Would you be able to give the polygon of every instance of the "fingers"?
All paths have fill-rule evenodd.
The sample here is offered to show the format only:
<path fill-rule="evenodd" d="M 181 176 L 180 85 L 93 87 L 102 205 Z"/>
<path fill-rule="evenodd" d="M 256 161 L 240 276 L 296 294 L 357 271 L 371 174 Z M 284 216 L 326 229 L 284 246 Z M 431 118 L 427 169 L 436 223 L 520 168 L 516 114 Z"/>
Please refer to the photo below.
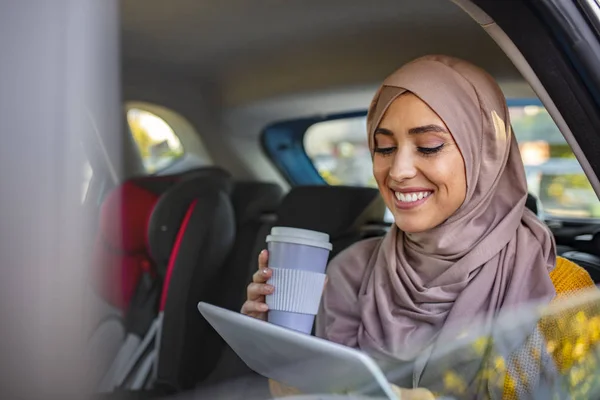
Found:
<path fill-rule="evenodd" d="M 399 399 L 401 399 L 402 395 L 402 389 L 399 387 L 393 384 L 390 385 L 394 393 L 397 397 Z"/>
<path fill-rule="evenodd" d="M 243 304 L 241 312 L 246 315 L 266 313 L 268 310 L 268 306 L 266 303 L 258 301 L 252 301 L 248 300 Z"/>
<path fill-rule="evenodd" d="M 266 320 L 266 314 L 268 310 L 268 306 L 266 303 L 266 296 L 272 294 L 274 291 L 274 287 L 266 283 L 272 277 L 272 270 L 268 268 L 268 250 L 264 250 L 259 254 L 258 261 L 258 270 L 253 274 L 252 281 L 247 288 L 247 301 L 242 305 L 241 313 L 260 319 Z"/>
<path fill-rule="evenodd" d="M 252 281 L 255 283 L 265 283 L 271 278 L 272 274 L 272 270 L 268 268 L 262 268 L 255 272 L 253 275 Z"/>
<path fill-rule="evenodd" d="M 426 400 L 434 400 L 436 399 L 433 393 L 427 389 L 425 388 L 415 388 L 414 391 L 415 399 Z"/>
<path fill-rule="evenodd" d="M 268 267 L 268 251 L 265 249 L 260 252 L 258 259 L 259 265 L 259 269 L 264 269 Z"/>
<path fill-rule="evenodd" d="M 253 274 L 252 281 L 256 283 L 265 283 L 270 279 L 272 275 L 272 271 L 268 267 L 268 250 L 264 250 L 259 254 L 258 261 L 258 265 L 259 267 L 257 271 Z"/>
<path fill-rule="evenodd" d="M 435 400 L 435 396 L 429 390 L 424 388 L 408 389 L 401 388 L 393 384 L 391 384 L 392 389 L 399 399 L 406 400 Z"/>
<path fill-rule="evenodd" d="M 261 298 L 264 303 L 264 296 L 272 294 L 274 291 L 274 287 L 271 285 L 262 283 L 258 283 L 252 282 L 254 283 L 249 284 L 247 288 L 247 299 L 252 301 L 261 300 Z"/>

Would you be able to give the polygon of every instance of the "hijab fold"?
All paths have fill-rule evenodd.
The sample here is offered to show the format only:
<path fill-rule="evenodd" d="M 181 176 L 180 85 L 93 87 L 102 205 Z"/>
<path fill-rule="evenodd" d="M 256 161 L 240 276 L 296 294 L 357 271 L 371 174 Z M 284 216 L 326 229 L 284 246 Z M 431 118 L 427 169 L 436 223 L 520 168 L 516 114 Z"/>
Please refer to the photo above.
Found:
<path fill-rule="evenodd" d="M 406 234 L 394 226 L 382 240 L 354 246 L 342 253 L 330 266 L 330 285 L 325 292 L 317 329 L 318 335 L 339 343 L 351 344 L 370 353 L 398 360 L 413 360 L 433 343 L 451 338 L 452 326 L 479 317 L 493 317 L 502 309 L 510 309 L 523 302 L 536 301 L 549 302 L 556 294 L 549 275 L 556 262 L 555 245 L 550 231 L 533 213 L 526 209 L 527 187 L 523 166 L 516 141 L 511 130 L 508 110 L 504 96 L 494 79 L 482 70 L 464 61 L 444 56 L 426 56 L 409 63 L 385 79 L 372 101 L 367 119 L 368 141 L 372 153 L 374 145 L 374 132 L 391 103 L 405 92 L 413 93 L 439 115 L 452 134 L 464 159 L 467 188 L 465 202 L 447 221 L 427 232 Z"/>

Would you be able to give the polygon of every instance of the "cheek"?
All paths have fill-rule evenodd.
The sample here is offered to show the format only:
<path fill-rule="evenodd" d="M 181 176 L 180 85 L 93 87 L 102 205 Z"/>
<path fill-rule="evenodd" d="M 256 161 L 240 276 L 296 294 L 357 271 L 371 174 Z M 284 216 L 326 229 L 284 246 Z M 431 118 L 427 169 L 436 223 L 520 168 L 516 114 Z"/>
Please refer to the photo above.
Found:
<path fill-rule="evenodd" d="M 389 173 L 390 165 L 386 160 L 382 160 L 381 157 L 376 156 L 373 160 L 373 174 L 376 180 L 379 185 L 385 184 L 385 181 Z"/>
<path fill-rule="evenodd" d="M 435 160 L 427 160 L 426 165 L 423 169 L 428 179 L 435 184 L 444 196 L 452 198 L 454 200 L 462 202 L 466 195 L 466 181 L 464 163 L 459 151 L 445 154 Z"/>
<path fill-rule="evenodd" d="M 438 166 L 440 186 L 444 186 L 447 191 L 447 194 L 453 207 L 459 207 L 463 202 L 466 196 L 467 187 L 466 183 L 465 166 L 460 152 L 456 151 L 449 155 L 442 165 Z"/>
<path fill-rule="evenodd" d="M 463 203 L 466 196 L 466 183 L 464 178 L 464 174 L 456 173 L 450 173 L 445 176 L 446 188 L 449 202 L 449 206 L 457 209 Z"/>
<path fill-rule="evenodd" d="M 376 157 L 373 161 L 373 175 L 375 179 L 378 189 L 384 201 L 388 207 L 392 207 L 391 201 L 393 201 L 391 198 L 391 194 L 387 186 L 387 179 L 389 174 L 390 166 L 385 160 L 376 160 L 380 157 Z"/>

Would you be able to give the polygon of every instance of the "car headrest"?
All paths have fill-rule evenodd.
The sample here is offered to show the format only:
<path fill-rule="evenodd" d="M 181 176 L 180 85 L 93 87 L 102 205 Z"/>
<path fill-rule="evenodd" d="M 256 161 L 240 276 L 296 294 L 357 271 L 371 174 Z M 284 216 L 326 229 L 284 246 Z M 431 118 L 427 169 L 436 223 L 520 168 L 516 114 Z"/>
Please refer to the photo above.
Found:
<path fill-rule="evenodd" d="M 251 219 L 254 219 L 268 213 L 275 213 L 284 196 L 283 190 L 278 184 L 261 182 L 237 182 L 233 190 L 232 197 L 232 202 L 236 215 L 238 225 L 242 224 Z"/>
<path fill-rule="evenodd" d="M 318 186 L 296 186 L 287 194 L 277 212 L 277 225 L 315 230 L 327 233 L 334 238 L 372 222 L 383 222 L 386 206 L 377 189 L 360 187 L 338 186 L 330 186 L 320 185 Z"/>
<path fill-rule="evenodd" d="M 150 216 L 158 200 L 159 196 L 133 182 L 128 181 L 117 187 L 107 195 L 101 207 L 100 214 L 100 232 L 105 242 L 113 248 L 126 253 L 133 253 L 143 251 L 146 247 L 146 234 Z"/>
<path fill-rule="evenodd" d="M 217 171 L 212 170 L 201 172 L 185 177 L 161 196 L 153 210 L 148 227 L 148 235 L 149 251 L 156 264 L 159 274 L 165 271 L 161 271 L 167 264 L 181 224 L 194 200 L 209 191 L 220 190 L 230 195 L 233 184 L 228 174 L 222 170 Z"/>
<path fill-rule="evenodd" d="M 231 174 L 227 171 L 217 166 L 205 166 L 197 168 L 191 169 L 178 174 L 174 176 L 180 176 L 181 180 L 185 179 L 189 179 L 210 176 L 215 178 L 219 178 L 227 179 L 231 178 Z"/>
<path fill-rule="evenodd" d="M 175 174 L 163 175 L 140 176 L 140 177 L 131 178 L 130 181 L 135 182 L 135 184 L 152 192 L 157 194 L 161 194 L 167 191 L 168 189 L 181 180 L 196 176 L 211 175 L 229 177 L 229 174 L 221 168 L 216 166 L 203 166 L 205 167 L 196 168 Z"/>

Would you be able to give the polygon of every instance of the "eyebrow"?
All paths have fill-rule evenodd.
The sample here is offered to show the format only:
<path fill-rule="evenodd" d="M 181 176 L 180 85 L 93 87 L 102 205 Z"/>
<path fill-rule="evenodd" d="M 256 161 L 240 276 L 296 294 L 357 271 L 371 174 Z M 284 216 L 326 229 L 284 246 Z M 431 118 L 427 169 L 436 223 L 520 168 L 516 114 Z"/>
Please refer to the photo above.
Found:
<path fill-rule="evenodd" d="M 375 135 L 380 134 L 386 136 L 394 136 L 392 131 L 389 130 L 384 128 L 377 128 L 374 134 Z"/>
<path fill-rule="evenodd" d="M 444 133 L 449 134 L 449 132 L 443 127 L 438 125 L 432 124 L 428 125 L 422 126 L 416 127 L 409 129 L 408 133 L 411 134 L 418 134 L 434 132 L 437 133 Z"/>
<path fill-rule="evenodd" d="M 433 124 L 428 125 L 416 127 L 409 129 L 408 134 L 419 134 L 435 132 L 436 133 L 441 133 L 450 134 L 444 127 Z M 393 132 L 388 129 L 384 128 L 377 128 L 374 135 L 381 134 L 385 136 L 394 136 Z"/>

